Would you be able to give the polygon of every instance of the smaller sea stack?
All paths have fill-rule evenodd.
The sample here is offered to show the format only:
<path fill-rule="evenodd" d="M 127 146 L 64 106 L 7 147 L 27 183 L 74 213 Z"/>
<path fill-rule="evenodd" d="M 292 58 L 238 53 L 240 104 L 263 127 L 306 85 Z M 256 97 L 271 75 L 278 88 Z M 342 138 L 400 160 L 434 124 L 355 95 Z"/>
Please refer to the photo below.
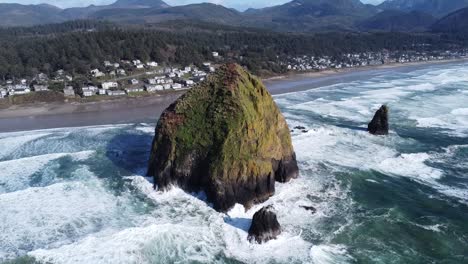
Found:
<path fill-rule="evenodd" d="M 389 131 L 388 116 L 389 108 L 385 105 L 383 105 L 375 114 L 372 120 L 368 125 L 368 132 L 374 135 L 388 135 Z"/>
<path fill-rule="evenodd" d="M 248 240 L 251 242 L 263 243 L 276 238 L 281 232 L 281 227 L 278 221 L 276 215 L 272 206 L 268 206 L 261 209 L 254 214 L 252 222 L 248 232 Z"/>

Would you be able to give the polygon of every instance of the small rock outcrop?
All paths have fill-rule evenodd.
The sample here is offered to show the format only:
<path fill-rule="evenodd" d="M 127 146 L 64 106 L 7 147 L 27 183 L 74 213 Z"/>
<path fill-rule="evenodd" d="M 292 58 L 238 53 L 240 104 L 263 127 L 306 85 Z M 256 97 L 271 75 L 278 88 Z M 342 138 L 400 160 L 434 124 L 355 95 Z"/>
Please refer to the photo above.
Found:
<path fill-rule="evenodd" d="M 387 106 L 383 105 L 375 114 L 372 120 L 368 125 L 368 132 L 374 135 L 388 135 L 389 131 L 389 125 L 388 121 L 389 111 Z"/>
<path fill-rule="evenodd" d="M 254 77 L 237 64 L 228 64 L 221 67 L 205 81 L 193 88 L 165 110 L 161 116 L 157 125 L 147 175 L 155 177 L 155 182 L 162 190 L 171 185 L 177 185 L 187 191 L 205 191 L 208 199 L 217 211 L 227 211 L 238 202 L 248 208 L 253 204 L 265 201 L 275 193 L 275 181 L 286 182 L 298 176 L 298 168 L 291 140 L 290 131 L 284 118 L 268 91 L 258 78 Z"/>
<path fill-rule="evenodd" d="M 277 222 L 277 217 L 273 210 L 273 206 L 264 207 L 255 213 L 253 217 L 252 223 L 248 231 L 248 240 L 251 242 L 263 243 L 276 238 L 281 232 L 281 227 L 278 221 Z"/>

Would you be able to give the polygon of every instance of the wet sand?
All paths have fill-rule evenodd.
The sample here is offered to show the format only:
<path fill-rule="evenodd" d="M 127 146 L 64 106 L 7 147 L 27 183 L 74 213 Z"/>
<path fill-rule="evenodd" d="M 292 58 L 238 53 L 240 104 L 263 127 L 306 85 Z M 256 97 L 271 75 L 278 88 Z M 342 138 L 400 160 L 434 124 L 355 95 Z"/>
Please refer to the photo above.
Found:
<path fill-rule="evenodd" d="M 162 112 L 183 93 L 173 93 L 164 95 L 139 98 L 127 98 L 120 100 L 107 101 L 90 103 L 66 103 L 38 104 L 30 106 L 16 106 L 0 110 L 0 132 L 6 132 L 32 130 L 54 128 L 133 123 L 155 123 Z M 459 63 L 468 60 L 447 61 L 423 63 L 386 65 L 375 67 L 367 67 L 348 70 L 318 72 L 293 75 L 265 80 L 264 83 L 273 95 L 301 91 L 341 83 L 351 82 L 355 80 L 369 79 L 382 74 L 391 74 L 397 72 L 408 72 L 424 68 L 435 64 L 439 65 Z"/>

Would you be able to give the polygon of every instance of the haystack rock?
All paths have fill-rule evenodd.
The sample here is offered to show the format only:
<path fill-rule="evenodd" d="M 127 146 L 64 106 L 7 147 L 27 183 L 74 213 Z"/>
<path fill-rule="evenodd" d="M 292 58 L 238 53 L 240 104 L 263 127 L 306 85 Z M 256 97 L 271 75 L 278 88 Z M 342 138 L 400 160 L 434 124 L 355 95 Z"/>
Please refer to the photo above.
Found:
<path fill-rule="evenodd" d="M 272 208 L 274 207 L 268 206 L 261 209 L 254 214 L 252 222 L 248 232 L 248 240 L 251 242 L 263 243 L 276 238 L 281 232 L 281 227 L 278 221 L 277 222 L 277 217 Z"/>
<path fill-rule="evenodd" d="M 217 211 L 227 211 L 238 202 L 248 208 L 253 204 L 265 201 L 275 193 L 275 181 L 286 182 L 298 176 L 298 168 L 291 140 L 290 131 L 284 118 L 268 91 L 258 78 L 254 77 L 237 64 L 228 64 L 221 67 L 205 81 L 189 91 L 166 109 L 161 116 L 157 125 L 149 163 L 148 175 L 153 176 L 159 188 L 164 189 L 171 185 L 176 185 L 187 191 L 205 191 L 209 200 Z"/>
<path fill-rule="evenodd" d="M 375 135 L 388 135 L 389 131 L 388 117 L 388 113 L 389 111 L 387 106 L 383 105 L 375 114 L 372 120 L 368 125 L 368 132 Z"/>

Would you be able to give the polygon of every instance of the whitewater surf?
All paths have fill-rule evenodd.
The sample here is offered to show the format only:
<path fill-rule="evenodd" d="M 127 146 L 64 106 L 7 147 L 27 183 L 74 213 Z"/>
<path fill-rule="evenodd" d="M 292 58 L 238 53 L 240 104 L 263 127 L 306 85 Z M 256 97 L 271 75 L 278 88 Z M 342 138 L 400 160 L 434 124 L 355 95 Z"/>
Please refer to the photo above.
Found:
<path fill-rule="evenodd" d="M 292 138 L 301 173 L 300 177 L 286 184 L 278 184 L 274 197 L 246 211 L 239 204 L 226 214 L 218 213 L 207 204 L 202 193 L 189 194 L 176 187 L 165 193 L 153 191 L 151 179 L 144 177 L 155 125 L 146 123 L 53 129 L 0 134 L 0 260 L 15 263 L 439 263 L 468 263 L 468 125 L 468 63 L 457 63 L 448 65 L 434 65 L 408 72 L 386 71 L 371 77 L 303 91 L 273 96 L 291 127 L 304 126 L 305 130 L 294 130 Z M 263 206 L 274 205 L 283 230 L 279 238 L 260 245 L 248 243 L 247 232 L 253 214 Z M 375 111 L 384 103 L 390 107 L 390 136 L 384 137 L 368 135 L 366 128 Z M 316 213 L 306 210 L 304 205 L 316 208 Z"/>

